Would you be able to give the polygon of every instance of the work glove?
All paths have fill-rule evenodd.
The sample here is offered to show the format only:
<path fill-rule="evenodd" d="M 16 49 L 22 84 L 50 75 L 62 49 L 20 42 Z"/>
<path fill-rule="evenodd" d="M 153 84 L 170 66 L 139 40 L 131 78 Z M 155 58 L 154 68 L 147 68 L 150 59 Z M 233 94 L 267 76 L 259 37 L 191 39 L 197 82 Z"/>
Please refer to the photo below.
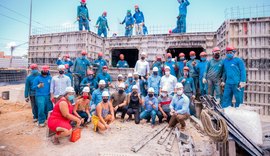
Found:
<path fill-rule="evenodd" d="M 225 86 L 225 82 L 221 82 L 220 86 L 224 87 Z"/>
<path fill-rule="evenodd" d="M 206 84 L 207 82 L 207 81 L 204 77 L 203 79 L 203 83 Z"/>
<path fill-rule="evenodd" d="M 246 86 L 246 82 L 240 82 L 239 86 L 241 87 L 239 88 L 244 88 Z"/>

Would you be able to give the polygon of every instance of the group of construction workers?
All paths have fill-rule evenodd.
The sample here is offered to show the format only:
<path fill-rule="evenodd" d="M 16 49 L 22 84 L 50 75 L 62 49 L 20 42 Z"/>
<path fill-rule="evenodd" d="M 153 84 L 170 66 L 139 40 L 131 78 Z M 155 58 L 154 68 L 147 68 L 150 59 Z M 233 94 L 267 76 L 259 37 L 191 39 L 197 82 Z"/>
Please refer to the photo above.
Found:
<path fill-rule="evenodd" d="M 229 46 L 226 49 L 226 59 L 221 59 L 221 50 L 217 47 L 212 50 L 212 59 L 207 60 L 207 52 L 200 52 L 200 58 L 196 58 L 196 52 L 192 51 L 189 54 L 190 60 L 187 60 L 184 53 L 180 53 L 179 56 L 173 59 L 171 53 L 167 53 L 166 62 L 159 55 L 151 66 L 147 59 L 147 54 L 143 51 L 134 68 L 134 72 L 127 75 L 118 74 L 117 81 L 113 82 L 111 76 L 108 72 L 108 65 L 101 52 L 99 52 L 97 60 L 91 61 L 87 58 L 87 51 L 81 51 L 81 57 L 76 58 L 74 63 L 70 60 L 69 55 L 65 55 L 57 60 L 58 72 L 55 76 L 51 76 L 49 66 L 42 66 L 40 73 L 37 64 L 30 64 L 31 74 L 27 77 L 25 87 L 25 95 L 26 101 L 31 101 L 32 110 L 34 122 L 38 122 L 39 127 L 44 127 L 46 119 L 48 119 L 48 128 L 56 133 L 54 142 L 58 143 L 58 137 L 70 135 L 72 123 L 78 126 L 83 126 L 91 121 L 94 126 L 94 131 L 103 131 L 111 128 L 109 124 L 113 122 L 117 113 L 121 112 L 121 122 L 134 120 L 137 125 L 142 120 L 151 121 L 152 128 L 156 125 L 156 117 L 161 124 L 164 120 L 169 123 L 169 127 L 173 127 L 180 122 L 180 129 L 184 130 L 186 125 L 185 120 L 191 115 L 196 115 L 194 102 L 195 98 L 207 94 L 215 96 L 217 102 L 221 104 L 223 108 L 233 106 L 232 101 L 233 95 L 236 101 L 234 106 L 238 107 L 243 101 L 244 88 L 246 84 L 246 72 L 243 60 L 234 56 L 236 52 L 235 47 Z M 124 56 L 122 53 L 116 67 L 120 69 L 129 67 L 128 62 L 124 60 Z M 220 88 L 224 88 L 223 95 Z M 124 120 L 127 113 L 128 119 Z M 71 68 L 73 65 L 73 73 Z"/>

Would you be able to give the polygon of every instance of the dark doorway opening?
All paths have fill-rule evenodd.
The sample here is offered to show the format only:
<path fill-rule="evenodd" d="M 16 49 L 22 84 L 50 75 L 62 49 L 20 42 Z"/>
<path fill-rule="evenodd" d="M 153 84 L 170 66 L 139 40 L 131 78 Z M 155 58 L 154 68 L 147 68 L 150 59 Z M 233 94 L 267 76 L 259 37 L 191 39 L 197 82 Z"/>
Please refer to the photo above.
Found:
<path fill-rule="evenodd" d="M 190 56 L 189 55 L 190 51 L 194 51 L 196 54 L 196 59 L 200 59 L 200 53 L 205 50 L 201 47 L 197 47 L 195 48 L 171 48 L 167 49 L 167 53 L 171 53 L 173 58 L 177 57 L 179 60 L 179 55 L 180 53 L 184 53 L 187 60 L 190 60 Z"/>
<path fill-rule="evenodd" d="M 119 54 L 123 54 L 126 57 L 124 58 L 128 63 L 130 68 L 134 68 L 136 63 L 138 59 L 139 51 L 138 49 L 113 49 L 111 55 L 112 55 L 111 59 L 112 57 L 112 66 L 115 67 L 116 67 L 117 62 L 120 60 L 119 56 L 121 55 Z"/>

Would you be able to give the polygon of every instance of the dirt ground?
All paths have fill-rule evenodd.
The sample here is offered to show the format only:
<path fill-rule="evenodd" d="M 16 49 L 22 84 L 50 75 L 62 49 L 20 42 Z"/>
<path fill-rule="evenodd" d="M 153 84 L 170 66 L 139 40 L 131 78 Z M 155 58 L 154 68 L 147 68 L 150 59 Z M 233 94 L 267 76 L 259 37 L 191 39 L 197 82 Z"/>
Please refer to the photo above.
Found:
<path fill-rule="evenodd" d="M 121 123 L 118 118 L 111 126 L 111 130 L 101 134 L 92 132 L 93 126 L 90 124 L 82 130 L 82 138 L 75 143 L 69 142 L 68 138 L 64 138 L 60 140 L 61 144 L 59 145 L 52 145 L 50 138 L 46 137 L 47 128 L 39 128 L 36 124 L 32 122 L 32 118 L 30 105 L 24 102 L 16 103 L 12 103 L 0 99 L 0 155 L 29 155 L 33 156 L 38 155 L 73 155 L 89 155 L 94 156 L 98 155 L 103 156 L 127 156 L 131 155 L 154 156 L 168 155 L 175 156 L 179 155 L 179 153 L 176 141 L 174 142 L 174 146 L 172 152 L 167 152 L 165 149 L 165 144 L 161 145 L 157 144 L 160 134 L 152 140 L 144 147 L 136 153 L 131 151 L 132 146 L 156 129 L 165 125 L 166 124 L 157 125 L 154 129 L 147 123 L 143 122 L 139 125 L 135 125 L 134 121 L 130 122 Z M 200 133 L 189 121 L 187 121 L 188 125 L 186 129 L 186 133 L 192 136 L 195 144 L 195 149 L 196 155 L 214 155 L 214 145 L 209 138 Z M 0 87 L 0 93 L 3 88 Z M 9 86 L 4 89 L 10 88 Z"/>

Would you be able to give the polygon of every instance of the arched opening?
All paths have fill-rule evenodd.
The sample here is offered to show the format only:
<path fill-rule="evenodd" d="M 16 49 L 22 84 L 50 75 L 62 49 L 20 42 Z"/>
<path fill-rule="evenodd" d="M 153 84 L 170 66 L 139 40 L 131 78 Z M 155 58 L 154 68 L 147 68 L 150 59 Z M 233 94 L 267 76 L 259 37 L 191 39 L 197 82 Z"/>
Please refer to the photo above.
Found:
<path fill-rule="evenodd" d="M 116 67 L 117 62 L 120 60 L 119 55 L 122 54 L 125 56 L 125 59 L 128 63 L 130 68 L 134 68 L 137 61 L 138 60 L 139 50 L 134 48 L 135 49 L 112 49 L 111 52 L 111 57 L 112 55 L 111 60 L 112 58 L 111 63 L 111 65 L 114 67 Z"/>

